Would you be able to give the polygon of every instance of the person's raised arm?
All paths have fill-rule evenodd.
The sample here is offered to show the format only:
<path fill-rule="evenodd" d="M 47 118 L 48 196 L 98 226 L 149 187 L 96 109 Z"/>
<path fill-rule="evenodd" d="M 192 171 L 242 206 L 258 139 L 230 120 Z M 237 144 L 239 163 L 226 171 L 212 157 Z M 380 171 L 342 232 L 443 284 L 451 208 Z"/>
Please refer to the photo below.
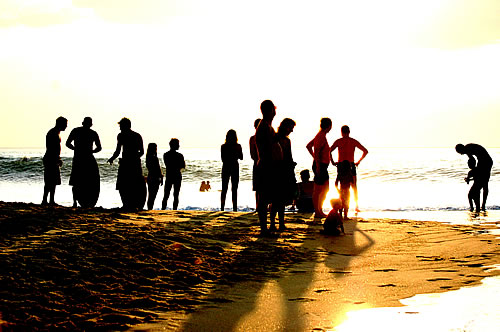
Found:
<path fill-rule="evenodd" d="M 361 144 L 357 141 L 356 142 L 356 147 L 360 149 L 363 153 L 361 157 L 355 165 L 358 166 L 363 159 L 365 158 L 368 153 L 368 150 Z"/>
<path fill-rule="evenodd" d="M 120 138 L 120 136 L 118 136 L 117 139 L 117 145 L 114 153 L 110 159 L 108 159 L 108 163 L 111 164 L 113 164 L 113 162 L 119 155 L 121 151 L 122 145 Z"/>

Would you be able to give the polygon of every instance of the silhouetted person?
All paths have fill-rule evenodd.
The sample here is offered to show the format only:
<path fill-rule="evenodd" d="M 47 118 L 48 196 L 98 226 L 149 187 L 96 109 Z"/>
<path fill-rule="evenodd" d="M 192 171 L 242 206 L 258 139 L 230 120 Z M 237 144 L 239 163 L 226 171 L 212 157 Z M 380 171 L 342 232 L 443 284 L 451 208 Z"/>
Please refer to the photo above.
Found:
<path fill-rule="evenodd" d="M 467 176 L 464 180 L 465 180 L 468 185 L 471 180 L 474 182 L 469 191 L 468 196 L 469 203 L 470 207 L 470 211 L 473 212 L 474 210 L 474 202 L 476 207 L 476 212 L 479 213 L 480 211 L 480 196 L 481 184 L 475 181 L 475 179 L 478 175 L 476 164 L 476 160 L 473 158 L 469 158 L 468 163 L 470 170 Z"/>
<path fill-rule="evenodd" d="M 249 142 L 250 155 L 253 161 L 252 178 L 252 190 L 256 192 L 255 197 L 256 201 L 256 205 L 257 207 L 258 198 L 256 189 L 256 185 L 258 173 L 256 170 L 259 157 L 256 142 L 255 135 L 254 135 L 250 137 Z M 256 119 L 254 122 L 254 127 L 256 130 L 258 126 L 261 120 L 262 119 Z"/>
<path fill-rule="evenodd" d="M 81 127 L 74 128 L 71 132 L 66 142 L 66 146 L 70 149 L 74 151 L 74 155 L 72 165 L 72 170 L 69 183 L 72 187 L 73 199 L 73 207 L 77 207 L 79 202 L 82 207 L 94 207 L 97 202 L 99 196 L 100 186 L 99 182 L 100 178 L 98 165 L 93 154 L 102 151 L 101 143 L 98 134 L 91 128 L 93 124 L 91 117 L 85 117 Z"/>
<path fill-rule="evenodd" d="M 207 181 L 206 184 L 206 190 L 204 191 L 210 191 L 211 189 L 210 181 Z"/>
<path fill-rule="evenodd" d="M 483 199 L 481 207 L 481 210 L 485 211 L 486 202 L 489 190 L 488 185 L 490 177 L 493 164 L 493 160 L 488 153 L 485 148 L 478 144 L 471 143 L 464 146 L 463 144 L 457 144 L 455 148 L 459 154 L 466 154 L 469 158 L 473 158 L 473 156 L 477 159 L 476 176 L 474 180 L 474 184 L 478 184 L 483 191 Z"/>
<path fill-rule="evenodd" d="M 296 201 L 296 205 L 298 209 L 298 211 L 302 213 L 307 212 L 314 212 L 313 198 L 314 182 L 310 181 L 310 173 L 307 169 L 300 172 L 301 181 L 298 185 L 298 196 Z"/>
<path fill-rule="evenodd" d="M 131 121 L 127 118 L 123 118 L 118 122 L 121 131 L 117 136 L 117 145 L 114 153 L 108 161 L 111 165 L 121 152 L 122 156 L 119 161 L 118 173 L 116 187 L 120 194 L 124 209 L 143 209 L 145 201 L 146 191 L 146 186 L 142 171 L 141 158 L 144 153 L 143 141 L 141 135 L 131 130 Z"/>
<path fill-rule="evenodd" d="M 344 226 L 342 219 L 341 210 L 343 205 L 341 199 L 331 199 L 330 201 L 332 209 L 327 216 L 323 225 L 323 230 L 322 234 L 329 235 L 338 235 L 345 234 Z"/>
<path fill-rule="evenodd" d="M 337 164 L 337 175 L 335 183 L 335 187 L 339 193 L 342 204 L 342 210 L 344 215 L 344 219 L 348 220 L 348 215 L 350 196 L 350 189 L 354 182 L 354 177 L 352 174 L 352 167 L 350 161 L 345 160 Z"/>
<path fill-rule="evenodd" d="M 349 138 L 350 130 L 347 125 L 343 125 L 341 129 L 342 138 L 336 140 L 331 147 L 330 152 L 330 156 L 333 151 L 338 148 L 338 159 L 337 163 L 347 160 L 351 165 L 351 170 L 353 178 L 352 189 L 353 187 L 354 198 L 356 206 L 356 212 L 359 212 L 358 200 L 357 181 L 357 174 L 356 170 L 361 161 L 365 158 L 368 153 L 368 150 L 356 140 L 350 137 Z M 360 149 L 363 153 L 359 160 L 356 162 L 354 162 L 354 154 L 356 148 Z M 335 165 L 336 164 L 332 157 L 332 164 Z"/>
<path fill-rule="evenodd" d="M 294 171 L 296 163 L 293 161 L 291 146 L 291 142 L 288 136 L 292 133 L 296 122 L 289 118 L 282 119 L 282 121 L 278 129 L 277 136 L 283 155 L 283 159 L 276 162 L 276 179 L 277 183 L 276 194 L 272 202 L 270 221 L 271 221 L 270 228 L 271 231 L 276 231 L 275 220 L 276 214 L 278 214 L 279 222 L 279 230 L 284 231 L 286 227 L 285 226 L 284 216 L 285 212 L 285 206 L 293 203 L 297 189 L 296 184 L 295 171 Z"/>
<path fill-rule="evenodd" d="M 328 168 L 330 161 L 330 148 L 326 136 L 332 127 L 332 122 L 330 118 L 322 118 L 320 124 L 320 130 L 313 140 L 312 140 L 305 146 L 314 159 L 312 167 L 314 175 L 314 182 L 313 203 L 315 207 L 315 218 L 322 218 L 326 217 L 322 209 L 327 194 L 329 190 L 329 179 Z"/>
<path fill-rule="evenodd" d="M 200 192 L 205 192 L 207 189 L 207 185 L 205 181 L 202 181 L 199 189 Z"/>
<path fill-rule="evenodd" d="M 157 154 L 157 144 L 153 143 L 149 143 L 146 155 L 146 166 L 148 170 L 147 182 L 148 188 L 148 197 L 147 206 L 149 210 L 153 210 L 154 204 L 160 185 L 163 185 L 163 176 L 159 161 Z"/>
<path fill-rule="evenodd" d="M 237 133 L 232 129 L 227 132 L 225 143 L 221 147 L 222 170 L 221 174 L 222 180 L 221 203 L 221 211 L 224 211 L 226 197 L 229 181 L 231 178 L 231 187 L 232 195 L 233 211 L 237 212 L 237 193 L 239 181 L 239 165 L 238 161 L 243 159 L 242 149 L 241 145 L 237 143 Z"/>
<path fill-rule="evenodd" d="M 54 199 L 56 187 L 57 185 L 61 184 L 60 168 L 62 165 L 62 161 L 60 157 L 61 145 L 60 132 L 65 130 L 67 127 L 67 119 L 63 117 L 57 117 L 55 126 L 46 133 L 46 151 L 43 158 L 44 172 L 44 191 L 41 205 L 56 205 Z M 46 200 L 50 194 L 49 202 Z"/>
<path fill-rule="evenodd" d="M 173 203 L 173 210 L 177 210 L 179 201 L 179 196 L 181 185 L 182 179 L 182 175 L 181 170 L 186 167 L 185 161 L 183 155 L 177 151 L 180 146 L 179 140 L 173 137 L 169 143 L 171 149 L 165 153 L 163 157 L 166 169 L 165 174 L 165 179 L 164 196 L 162 202 L 162 210 L 165 210 L 167 206 L 167 203 L 172 187 L 174 188 L 173 195 L 174 196 Z"/>
<path fill-rule="evenodd" d="M 265 236 L 269 234 L 267 227 L 267 216 L 268 206 L 272 203 L 275 193 L 277 184 L 276 181 L 276 162 L 283 159 L 283 154 L 275 131 L 272 126 L 272 122 L 276 114 L 276 108 L 271 100 L 264 100 L 260 106 L 263 117 L 258 126 L 256 132 L 256 142 L 259 159 L 257 165 L 257 177 L 256 190 L 258 197 L 257 210 L 259 217 L 261 231 L 261 235 Z"/>

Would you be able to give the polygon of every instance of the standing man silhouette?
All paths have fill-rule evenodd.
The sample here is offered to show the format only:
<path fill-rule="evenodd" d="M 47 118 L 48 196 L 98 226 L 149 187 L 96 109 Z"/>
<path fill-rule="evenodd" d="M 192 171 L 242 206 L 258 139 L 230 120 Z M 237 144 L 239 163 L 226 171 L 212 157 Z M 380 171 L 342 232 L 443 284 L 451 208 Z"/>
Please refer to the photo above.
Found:
<path fill-rule="evenodd" d="M 60 168 L 62 165 L 62 161 L 60 157 L 61 145 L 60 132 L 66 130 L 68 121 L 63 117 L 57 117 L 55 126 L 46 133 L 46 151 L 43 158 L 44 172 L 44 191 L 41 205 L 56 205 L 54 198 L 57 185 L 61 184 Z M 46 198 L 50 195 L 50 200 L 48 203 Z"/>
<path fill-rule="evenodd" d="M 66 142 L 66 146 L 70 149 L 74 151 L 74 155 L 72 165 L 72 170 L 69 183 L 73 188 L 73 207 L 77 207 L 77 202 L 84 207 L 94 207 L 97 202 L 99 191 L 99 171 L 98 166 L 93 154 L 102 150 L 100 140 L 98 135 L 94 130 L 90 129 L 93 125 L 91 117 L 85 117 L 81 127 L 74 128 L 71 132 Z"/>
<path fill-rule="evenodd" d="M 122 158 L 120 158 L 118 172 L 116 187 L 120 194 L 124 209 L 129 210 L 143 209 L 146 198 L 146 186 L 142 171 L 141 157 L 144 153 L 143 141 L 141 135 L 131 130 L 131 121 L 127 118 L 122 118 L 118 123 L 121 131 L 117 136 L 117 145 L 114 153 L 108 161 L 111 165 L 115 159 L 122 153 Z"/>
<path fill-rule="evenodd" d="M 267 216 L 268 206 L 273 202 L 275 190 L 277 190 L 276 185 L 275 167 L 276 162 L 283 159 L 281 150 L 276 133 L 272 126 L 272 122 L 276 114 L 276 108 L 271 100 L 266 100 L 262 102 L 260 107 L 263 117 L 256 130 L 256 143 L 259 159 L 257 163 L 257 176 L 256 191 L 258 199 L 257 205 L 257 209 L 260 225 L 260 236 L 266 236 L 270 234 L 267 228 Z"/>
<path fill-rule="evenodd" d="M 334 142 L 330 149 L 330 156 L 333 166 L 346 160 L 351 164 L 351 172 L 353 180 L 352 185 L 353 190 L 356 209 L 356 212 L 359 212 L 358 200 L 357 181 L 357 174 L 356 169 L 360 162 L 365 158 L 368 153 L 367 149 L 355 139 L 349 137 L 350 133 L 350 129 L 347 125 L 343 125 L 341 129 L 341 133 L 342 137 Z M 354 154 L 356 148 L 360 149 L 363 153 L 359 160 L 356 162 L 354 162 Z M 334 162 L 331 153 L 338 148 L 338 159 L 337 163 Z"/>
<path fill-rule="evenodd" d="M 313 202 L 315 210 L 314 218 L 325 218 L 326 214 L 322 210 L 323 204 L 326 198 L 326 196 L 329 190 L 329 180 L 328 167 L 330 162 L 329 145 L 326 136 L 330 131 L 332 127 L 332 122 L 330 118 L 322 118 L 320 124 L 320 130 L 316 136 L 306 146 L 307 149 L 312 156 L 314 160 L 312 168 L 314 175 L 314 179 Z"/>

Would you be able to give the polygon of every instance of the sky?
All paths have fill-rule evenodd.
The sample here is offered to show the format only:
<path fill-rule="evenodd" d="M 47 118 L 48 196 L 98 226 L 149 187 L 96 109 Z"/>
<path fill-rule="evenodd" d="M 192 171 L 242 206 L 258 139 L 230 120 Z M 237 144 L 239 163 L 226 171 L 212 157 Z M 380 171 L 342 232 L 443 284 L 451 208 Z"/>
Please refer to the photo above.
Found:
<path fill-rule="evenodd" d="M 337 0 L 248 0 L 0 0 L 0 147 L 43 147 L 45 135 L 59 115 L 69 119 L 68 130 L 61 135 L 64 142 L 72 128 L 80 126 L 84 116 L 91 116 L 104 148 L 114 149 L 119 128 L 117 123 L 123 116 L 132 119 L 132 129 L 142 134 L 145 143 L 154 142 L 165 148 L 172 137 L 180 139 L 181 147 L 217 147 L 224 142 L 226 131 L 234 129 L 245 148 L 254 132 L 253 121 L 260 116 L 259 103 L 270 98 L 278 108 L 274 128 L 285 116 L 294 119 L 298 125 L 290 136 L 294 150 L 303 146 L 317 133 L 321 117 L 329 117 L 334 121 L 330 141 L 340 136 L 340 127 L 345 124 L 351 126 L 351 135 L 368 147 L 452 147 L 458 143 L 474 142 L 489 147 L 500 147 L 500 27 L 500 1 L 494 0 Z"/>

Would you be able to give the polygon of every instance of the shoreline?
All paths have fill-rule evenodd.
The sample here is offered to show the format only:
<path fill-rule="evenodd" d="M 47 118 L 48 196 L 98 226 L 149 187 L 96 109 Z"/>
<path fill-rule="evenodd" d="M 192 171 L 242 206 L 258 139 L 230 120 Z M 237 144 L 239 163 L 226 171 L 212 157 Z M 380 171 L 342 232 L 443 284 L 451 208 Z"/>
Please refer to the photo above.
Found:
<path fill-rule="evenodd" d="M 344 320 L 347 312 L 364 308 L 401 306 L 400 300 L 419 294 L 444 292 L 478 284 L 486 277 L 500 275 L 499 270 L 488 270 L 487 266 L 500 264 L 500 240 L 488 232 L 500 223 L 453 225 L 437 222 L 379 219 L 356 219 L 345 222 L 346 236 L 332 237 L 320 235 L 321 224 L 312 224 L 312 216 L 303 214 L 286 214 L 288 230 L 275 239 L 262 239 L 257 237 L 259 226 L 255 213 L 198 211 L 148 211 L 128 213 L 105 209 L 44 208 L 34 204 L 0 202 L 0 237 L 2 245 L 1 265 L 7 267 L 1 275 L 0 327 L 31 328 L 112 329 L 135 328 L 194 330 L 215 328 L 226 330 L 292 328 L 298 330 L 334 328 Z"/>

